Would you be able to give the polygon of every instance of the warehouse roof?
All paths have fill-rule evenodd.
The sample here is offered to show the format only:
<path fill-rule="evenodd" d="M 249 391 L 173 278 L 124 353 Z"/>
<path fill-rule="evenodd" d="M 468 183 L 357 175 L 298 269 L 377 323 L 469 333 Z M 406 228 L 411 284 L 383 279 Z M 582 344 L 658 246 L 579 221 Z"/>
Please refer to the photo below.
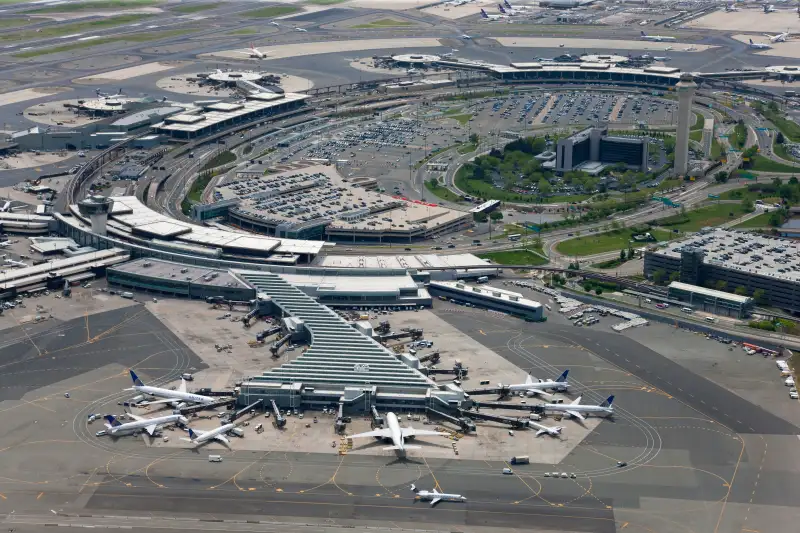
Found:
<path fill-rule="evenodd" d="M 753 299 L 751 297 L 734 294 L 680 282 L 671 282 L 668 287 L 669 288 L 706 296 L 718 299 L 736 302 L 744 305 Z"/>

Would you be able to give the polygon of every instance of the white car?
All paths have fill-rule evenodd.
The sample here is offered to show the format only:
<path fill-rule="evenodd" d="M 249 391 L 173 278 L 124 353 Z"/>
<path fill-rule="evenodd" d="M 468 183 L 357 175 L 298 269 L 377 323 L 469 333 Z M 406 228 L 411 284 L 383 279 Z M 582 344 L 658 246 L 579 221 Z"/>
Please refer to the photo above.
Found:
<path fill-rule="evenodd" d="M 795 383 L 793 377 L 788 377 L 784 382 L 785 386 L 789 386 L 791 387 L 795 386 Z"/>
<path fill-rule="evenodd" d="M 790 393 L 789 394 L 791 399 L 796 400 L 800 398 L 797 391 L 790 391 Z"/>

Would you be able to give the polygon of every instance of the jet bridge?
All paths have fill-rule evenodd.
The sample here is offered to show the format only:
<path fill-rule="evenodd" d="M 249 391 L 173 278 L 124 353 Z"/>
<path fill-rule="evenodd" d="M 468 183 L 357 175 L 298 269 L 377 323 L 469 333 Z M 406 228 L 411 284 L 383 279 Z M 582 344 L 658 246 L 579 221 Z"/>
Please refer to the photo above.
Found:
<path fill-rule="evenodd" d="M 270 348 L 271 354 L 272 352 L 272 357 L 278 357 L 278 352 L 282 346 L 283 346 L 291 339 L 292 334 L 291 332 L 274 342 Z"/>
<path fill-rule="evenodd" d="M 528 422 L 526 419 L 514 418 L 477 412 L 477 411 L 459 409 L 459 413 L 463 416 L 473 419 L 492 421 L 508 425 L 514 429 L 522 429 L 528 427 Z"/>
<path fill-rule="evenodd" d="M 230 422 L 234 421 L 244 414 L 254 409 L 259 406 L 263 403 L 263 399 L 260 399 L 255 402 L 237 411 L 228 418 Z"/>
<path fill-rule="evenodd" d="M 433 414 L 458 426 L 465 433 L 470 432 L 475 433 L 477 429 L 473 421 L 466 417 L 457 418 L 443 412 L 428 407 L 427 410 L 428 415 Z"/>
<path fill-rule="evenodd" d="M 473 401 L 473 405 L 475 408 L 498 409 L 519 410 L 533 412 L 537 412 L 541 410 L 540 406 L 534 404 L 530 405 L 524 404 L 513 404 L 501 402 L 483 402 Z"/>
<path fill-rule="evenodd" d="M 235 403 L 236 399 L 234 398 L 225 398 L 225 399 L 209 404 L 201 404 L 189 406 L 178 409 L 181 415 L 193 414 L 205 410 L 209 410 L 216 409 L 220 407 L 224 407 L 231 406 Z"/>
<path fill-rule="evenodd" d="M 280 410 L 276 404 L 275 400 L 270 400 L 271 405 L 275 418 L 275 423 L 278 428 L 282 428 L 286 425 L 286 420 L 281 414 Z"/>
<path fill-rule="evenodd" d="M 276 334 L 280 333 L 283 327 L 279 325 L 278 326 L 274 326 L 270 328 L 265 329 L 256 335 L 256 342 L 261 343 L 265 341 L 269 337 Z"/>
<path fill-rule="evenodd" d="M 383 427 L 384 423 L 384 416 L 380 415 L 376 407 L 373 405 L 371 408 L 372 418 L 372 422 L 374 427 Z"/>
<path fill-rule="evenodd" d="M 424 333 L 422 329 L 414 328 L 409 328 L 408 330 L 392 333 L 377 336 L 377 340 L 381 343 L 385 343 L 391 340 L 410 338 L 412 340 L 417 340 L 423 337 Z"/>

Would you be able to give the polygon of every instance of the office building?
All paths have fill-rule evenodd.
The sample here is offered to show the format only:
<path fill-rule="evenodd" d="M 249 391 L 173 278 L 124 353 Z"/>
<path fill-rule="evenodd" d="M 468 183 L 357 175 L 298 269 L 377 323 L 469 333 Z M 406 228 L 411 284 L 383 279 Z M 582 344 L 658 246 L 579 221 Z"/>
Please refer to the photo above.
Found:
<path fill-rule="evenodd" d="M 755 299 L 755 303 L 779 308 L 791 313 L 800 312 L 800 242 L 784 238 L 752 234 L 717 228 L 709 228 L 684 241 L 670 243 L 665 249 L 645 252 L 644 265 L 645 275 L 651 279 L 657 277 L 668 278 L 670 274 L 676 273 L 679 281 L 686 284 L 709 288 L 734 296 L 738 293 Z M 737 303 L 746 311 L 751 304 L 742 300 Z"/>
<path fill-rule="evenodd" d="M 648 142 L 647 138 L 609 136 L 607 128 L 598 128 L 592 127 L 581 131 L 571 136 L 558 141 L 556 149 L 556 172 L 562 173 L 574 170 L 597 169 L 599 163 L 605 165 L 623 162 L 630 168 L 641 171 L 647 171 L 648 149 Z"/>
<path fill-rule="evenodd" d="M 694 96 L 697 86 L 693 80 L 693 76 L 688 73 L 682 73 L 676 88 L 678 95 L 678 119 L 674 157 L 674 174 L 677 176 L 685 176 L 689 170 L 688 165 L 689 161 L 688 156 L 688 150 L 690 129 L 693 124 L 693 115 L 691 108 Z"/>
<path fill-rule="evenodd" d="M 668 295 L 670 299 L 683 302 L 694 311 L 738 318 L 744 318 L 750 315 L 754 306 L 754 301 L 752 297 L 744 296 L 698 286 L 680 282 L 671 282 L 668 288 Z"/>

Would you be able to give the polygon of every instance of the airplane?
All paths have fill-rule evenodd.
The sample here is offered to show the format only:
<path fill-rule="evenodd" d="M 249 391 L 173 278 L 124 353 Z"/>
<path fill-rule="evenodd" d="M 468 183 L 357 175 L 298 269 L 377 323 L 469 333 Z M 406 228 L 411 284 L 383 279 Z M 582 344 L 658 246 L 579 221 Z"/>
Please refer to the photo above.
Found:
<path fill-rule="evenodd" d="M 418 499 L 422 501 L 430 501 L 430 505 L 434 506 L 441 501 L 458 502 L 466 502 L 467 498 L 458 494 L 440 493 L 435 488 L 431 491 L 422 490 L 418 490 L 414 484 L 412 484 L 411 489 L 416 495 L 415 499 Z"/>
<path fill-rule="evenodd" d="M 684 47 L 683 51 L 695 51 L 697 50 L 695 46 L 693 45 L 690 46 L 685 48 Z"/>
<path fill-rule="evenodd" d="M 773 48 L 770 45 L 762 43 L 754 43 L 751 38 L 750 40 L 749 38 L 749 47 L 752 49 L 769 49 Z"/>
<path fill-rule="evenodd" d="M 727 4 L 725 8 L 725 11 L 728 12 L 737 12 L 740 10 L 733 4 Z"/>
<path fill-rule="evenodd" d="M 410 75 L 418 74 L 420 72 L 416 69 L 414 68 L 410 68 L 405 72 Z"/>
<path fill-rule="evenodd" d="M 3 241 L 5 242 L 0 242 L 0 248 L 7 248 L 5 247 L 11 246 L 12 243 L 9 241 Z"/>
<path fill-rule="evenodd" d="M 528 396 L 537 395 L 541 395 L 549 397 L 553 396 L 546 391 L 551 390 L 555 390 L 565 392 L 568 388 L 567 377 L 569 370 L 565 370 L 555 381 L 551 379 L 534 381 L 533 376 L 527 375 L 525 383 L 521 384 L 517 384 L 505 385 L 499 384 L 499 388 L 513 392 L 525 392 Z"/>
<path fill-rule="evenodd" d="M 644 40 L 658 42 L 671 41 L 675 41 L 676 39 L 675 37 L 669 36 L 652 35 L 648 35 L 643 31 L 641 31 L 641 38 Z"/>
<path fill-rule="evenodd" d="M 500 14 L 510 16 L 515 16 L 521 14 L 520 12 L 514 9 L 504 7 L 502 4 L 497 4 L 498 10 Z"/>
<path fill-rule="evenodd" d="M 296 27 L 295 29 L 294 27 L 295 31 L 301 32 L 305 32 L 309 31 L 303 28 Z"/>
<path fill-rule="evenodd" d="M 464 40 L 470 40 L 473 38 L 467 34 L 462 34 L 461 37 Z"/>
<path fill-rule="evenodd" d="M 484 20 L 492 21 L 496 21 L 504 19 L 508 16 L 505 15 L 499 14 L 496 14 L 488 15 L 484 9 L 481 9 L 481 18 Z"/>
<path fill-rule="evenodd" d="M 544 404 L 541 406 L 545 411 L 560 412 L 573 417 L 577 418 L 581 420 L 585 420 L 585 415 L 592 414 L 599 416 L 609 416 L 613 415 L 613 405 L 614 395 L 607 398 L 604 402 L 599 405 L 581 405 L 580 402 L 582 397 L 580 396 L 568 404 Z"/>
<path fill-rule="evenodd" d="M 22 262 L 9 259 L 4 259 L 4 264 L 8 266 L 10 266 L 14 268 L 25 268 L 29 266 L 28 264 Z"/>
<path fill-rule="evenodd" d="M 208 431 L 203 431 L 199 430 L 195 431 L 188 427 L 189 438 L 182 437 L 181 440 L 189 442 L 197 446 L 201 445 L 213 439 L 220 441 L 227 446 L 231 443 L 229 441 L 225 436 L 226 433 L 237 426 L 233 422 Z"/>
<path fill-rule="evenodd" d="M 536 434 L 537 437 L 542 435 L 546 433 L 551 436 L 555 437 L 559 436 L 564 428 L 561 426 L 548 426 L 539 423 L 529 419 L 528 424 L 538 430 Z"/>
<path fill-rule="evenodd" d="M 102 92 L 98 87 L 96 90 L 97 97 L 103 99 L 118 97 L 124 97 L 125 95 L 122 90 L 122 88 L 119 89 L 117 93 L 113 94 L 110 94 Z"/>
<path fill-rule="evenodd" d="M 787 29 L 787 32 L 785 32 L 772 36 L 765 34 L 766 37 L 768 37 L 771 43 L 782 42 L 786 42 L 786 40 L 790 37 L 790 33 Z"/>
<path fill-rule="evenodd" d="M 655 56 L 652 58 L 656 61 L 662 61 L 662 62 L 671 60 L 671 58 L 666 56 Z"/>
<path fill-rule="evenodd" d="M 188 419 L 179 414 L 176 414 L 153 418 L 148 418 L 142 417 L 128 413 L 136 421 L 123 424 L 112 415 L 106 415 L 104 418 L 108 421 L 105 425 L 108 430 L 107 433 L 113 436 L 119 433 L 133 432 L 134 430 L 143 429 L 151 436 L 153 436 L 158 427 L 163 425 L 172 424 L 178 422 L 184 425 L 188 424 Z"/>
<path fill-rule="evenodd" d="M 270 24 L 274 26 L 279 27 L 280 25 L 279 23 L 275 21 L 271 21 Z"/>
<path fill-rule="evenodd" d="M 152 396 L 164 398 L 165 399 L 147 402 L 146 405 L 150 405 L 162 403 L 176 403 L 186 402 L 200 404 L 209 404 L 217 402 L 219 398 L 195 394 L 187 392 L 185 380 L 181 379 L 181 384 L 178 390 L 172 390 L 144 385 L 132 369 L 130 375 L 133 381 L 133 387 L 125 390 L 134 390 L 138 392 Z"/>
<path fill-rule="evenodd" d="M 391 439 L 393 445 L 382 449 L 386 451 L 393 450 L 403 452 L 408 449 L 419 449 L 421 446 L 412 446 L 404 444 L 404 440 L 413 438 L 417 436 L 441 436 L 450 437 L 448 433 L 426 430 L 415 429 L 411 427 L 405 428 L 400 427 L 397 416 L 392 412 L 387 412 L 386 417 L 387 427 L 349 436 L 350 439 L 356 438 L 373 437 L 384 439 Z"/>
<path fill-rule="evenodd" d="M 673 50 L 673 47 L 671 46 L 667 46 L 666 48 L 665 46 L 665 51 L 669 51 Z"/>
<path fill-rule="evenodd" d="M 770 13 L 777 12 L 777 11 L 774 6 L 775 5 L 764 5 L 763 8 L 763 12 L 767 14 Z"/>
<path fill-rule="evenodd" d="M 265 59 L 269 51 L 264 52 L 260 51 L 251 43 L 249 51 L 237 51 L 238 53 L 250 55 L 248 56 L 252 58 Z"/>
<path fill-rule="evenodd" d="M 522 11 L 526 11 L 530 9 L 530 6 L 518 5 L 520 6 L 514 6 L 507 1 L 509 0 L 503 0 L 503 4 L 505 5 L 506 10 L 510 10 L 519 12 Z"/>

